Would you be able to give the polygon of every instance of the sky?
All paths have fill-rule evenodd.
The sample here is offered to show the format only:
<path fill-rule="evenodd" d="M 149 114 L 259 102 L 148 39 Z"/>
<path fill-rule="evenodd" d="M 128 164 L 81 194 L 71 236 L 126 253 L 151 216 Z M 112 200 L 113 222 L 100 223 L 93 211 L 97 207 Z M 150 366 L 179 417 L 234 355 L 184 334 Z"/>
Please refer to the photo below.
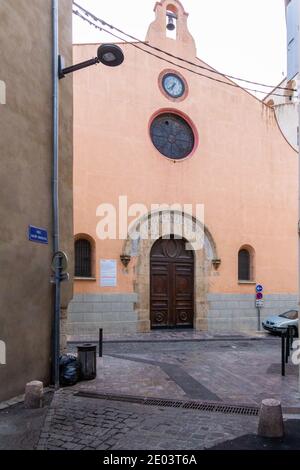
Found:
<path fill-rule="evenodd" d="M 274 85 L 278 84 L 284 77 L 286 73 L 286 30 L 284 0 L 182 0 L 182 4 L 189 15 L 188 24 L 197 46 L 197 56 L 221 72 L 254 81 Z M 149 24 L 155 19 L 153 10 L 156 0 L 76 0 L 76 2 L 106 21 L 140 39 L 144 40 Z M 113 38 L 89 26 L 79 18 L 74 17 L 73 36 L 73 43 L 115 42 Z M 259 93 L 260 98 L 264 97 Z"/>

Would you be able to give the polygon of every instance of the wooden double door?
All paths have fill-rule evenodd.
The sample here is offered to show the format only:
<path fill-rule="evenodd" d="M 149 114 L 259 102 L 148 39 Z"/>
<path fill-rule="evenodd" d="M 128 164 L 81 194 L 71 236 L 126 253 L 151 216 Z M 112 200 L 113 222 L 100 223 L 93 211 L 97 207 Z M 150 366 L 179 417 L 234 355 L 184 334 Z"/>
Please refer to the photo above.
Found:
<path fill-rule="evenodd" d="M 151 328 L 160 328 L 193 327 L 194 309 L 194 254 L 192 250 L 185 250 L 186 242 L 184 239 L 159 239 L 153 246 L 151 251 L 150 268 L 150 306 Z"/>

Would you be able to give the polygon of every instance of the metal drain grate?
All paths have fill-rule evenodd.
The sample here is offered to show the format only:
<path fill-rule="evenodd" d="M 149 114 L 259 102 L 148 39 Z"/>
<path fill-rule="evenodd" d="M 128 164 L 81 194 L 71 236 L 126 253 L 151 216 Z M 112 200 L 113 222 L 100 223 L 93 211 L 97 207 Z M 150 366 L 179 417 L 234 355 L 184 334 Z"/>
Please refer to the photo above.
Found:
<path fill-rule="evenodd" d="M 182 402 L 180 401 L 166 400 L 162 399 L 150 398 L 146 398 L 144 402 L 145 406 L 146 405 L 154 406 L 163 407 L 182 408 Z"/>
<path fill-rule="evenodd" d="M 151 397 L 142 397 L 126 395 L 119 395 L 100 393 L 83 390 L 75 393 L 76 396 L 88 398 L 95 398 L 105 400 L 116 401 L 139 404 L 150 406 L 175 408 L 195 410 L 197 411 L 218 412 L 228 414 L 235 414 L 253 416 L 258 416 L 259 408 L 255 406 L 245 405 L 237 405 L 204 401 L 188 400 L 163 399 Z"/>

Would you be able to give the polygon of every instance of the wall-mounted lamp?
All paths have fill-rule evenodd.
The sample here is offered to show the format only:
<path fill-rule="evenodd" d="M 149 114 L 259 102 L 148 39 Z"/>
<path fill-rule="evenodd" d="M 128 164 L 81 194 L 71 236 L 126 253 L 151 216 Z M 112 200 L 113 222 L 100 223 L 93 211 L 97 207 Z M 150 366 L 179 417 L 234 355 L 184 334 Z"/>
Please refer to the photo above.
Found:
<path fill-rule="evenodd" d="M 218 269 L 221 264 L 221 259 L 213 259 L 212 262 L 213 265 L 216 270 Z"/>
<path fill-rule="evenodd" d="M 97 57 L 88 60 L 68 67 L 64 67 L 64 61 L 62 56 L 59 56 L 59 79 L 63 78 L 68 74 L 73 72 L 87 67 L 93 65 L 100 63 L 107 66 L 111 67 L 115 67 L 121 65 L 124 60 L 124 55 L 122 49 L 118 45 L 114 44 L 102 44 L 97 51 Z"/>
<path fill-rule="evenodd" d="M 131 256 L 130 255 L 122 254 L 120 255 L 120 259 L 122 263 L 125 268 L 127 267 L 131 259 Z"/>

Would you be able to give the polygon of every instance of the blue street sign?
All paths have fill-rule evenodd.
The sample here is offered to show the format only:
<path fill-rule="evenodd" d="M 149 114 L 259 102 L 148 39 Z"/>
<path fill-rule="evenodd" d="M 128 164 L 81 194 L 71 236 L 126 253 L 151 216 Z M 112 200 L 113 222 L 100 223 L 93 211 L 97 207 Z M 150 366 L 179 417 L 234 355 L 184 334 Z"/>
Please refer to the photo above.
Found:
<path fill-rule="evenodd" d="M 47 230 L 33 226 L 29 225 L 28 230 L 28 237 L 29 241 L 30 241 L 43 244 L 48 244 L 48 234 Z"/>
<path fill-rule="evenodd" d="M 256 286 L 256 292 L 258 292 L 258 293 L 263 291 L 263 286 L 259 284 L 257 285 Z"/>

